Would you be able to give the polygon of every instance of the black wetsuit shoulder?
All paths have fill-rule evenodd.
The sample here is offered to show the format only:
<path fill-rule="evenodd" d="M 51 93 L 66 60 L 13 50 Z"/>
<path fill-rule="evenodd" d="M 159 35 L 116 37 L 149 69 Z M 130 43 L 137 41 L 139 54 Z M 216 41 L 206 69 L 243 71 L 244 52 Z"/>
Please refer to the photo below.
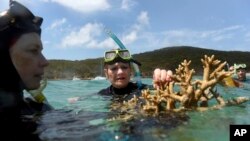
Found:
<path fill-rule="evenodd" d="M 98 94 L 102 95 L 106 95 L 109 96 L 113 94 L 119 95 L 123 95 L 131 93 L 134 91 L 139 90 L 145 89 L 147 86 L 146 84 L 142 84 L 142 87 L 139 89 L 136 83 L 129 82 L 128 86 L 124 88 L 119 89 L 115 88 L 111 85 L 110 86 L 99 91 Z"/>
<path fill-rule="evenodd" d="M 136 83 L 129 82 L 129 85 L 128 83 L 127 87 L 119 89 L 113 87 L 112 85 L 106 88 L 99 91 L 98 94 L 104 96 L 112 96 L 112 100 L 113 99 L 119 100 L 118 99 L 122 101 L 124 100 L 128 100 L 132 98 L 134 95 L 138 95 L 137 96 L 141 94 L 141 90 L 144 89 L 148 88 L 148 85 L 144 84 L 143 83 L 140 89 L 139 89 Z"/>
<path fill-rule="evenodd" d="M 31 99 L 24 99 L 22 91 L 8 91 L 1 89 L 0 90 L 0 139 L 1 141 L 3 137 L 4 139 L 16 141 L 17 140 L 30 140 L 35 141 L 40 140 L 38 135 L 34 133 L 36 130 L 38 124 L 37 123 L 35 116 L 39 116 L 41 112 L 42 113 L 46 111 L 50 110 L 46 104 L 42 103 L 38 103 L 34 101 Z"/>

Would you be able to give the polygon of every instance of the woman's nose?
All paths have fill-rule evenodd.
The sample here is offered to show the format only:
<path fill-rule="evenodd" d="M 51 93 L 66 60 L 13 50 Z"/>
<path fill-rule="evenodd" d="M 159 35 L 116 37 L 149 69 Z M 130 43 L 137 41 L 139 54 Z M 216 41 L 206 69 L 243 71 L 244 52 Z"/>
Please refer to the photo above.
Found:
<path fill-rule="evenodd" d="M 118 73 L 123 73 L 123 69 L 122 68 L 118 68 L 117 74 Z"/>
<path fill-rule="evenodd" d="M 47 59 L 42 55 L 41 58 L 41 66 L 45 67 L 49 65 L 49 63 Z"/>

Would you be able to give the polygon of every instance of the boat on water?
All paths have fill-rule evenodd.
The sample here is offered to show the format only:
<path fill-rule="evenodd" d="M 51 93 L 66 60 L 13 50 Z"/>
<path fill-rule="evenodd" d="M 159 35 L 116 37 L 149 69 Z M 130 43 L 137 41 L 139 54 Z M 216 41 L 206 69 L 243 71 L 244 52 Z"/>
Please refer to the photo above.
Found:
<path fill-rule="evenodd" d="M 72 80 L 81 80 L 79 77 L 75 76 L 73 76 Z"/>
<path fill-rule="evenodd" d="M 103 62 L 101 60 L 100 65 L 100 73 L 102 73 L 98 75 L 91 80 L 106 80 L 106 77 L 103 76 Z"/>
<path fill-rule="evenodd" d="M 106 77 L 100 76 L 96 76 L 96 77 L 91 80 L 106 80 Z"/>

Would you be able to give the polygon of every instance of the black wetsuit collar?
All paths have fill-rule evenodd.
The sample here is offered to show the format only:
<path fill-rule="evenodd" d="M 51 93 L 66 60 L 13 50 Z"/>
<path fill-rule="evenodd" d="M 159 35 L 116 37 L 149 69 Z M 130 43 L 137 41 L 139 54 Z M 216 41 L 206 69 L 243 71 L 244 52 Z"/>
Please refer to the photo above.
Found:
<path fill-rule="evenodd" d="M 133 90 L 137 89 L 137 86 L 133 83 L 130 82 L 125 88 L 119 88 L 121 89 L 116 88 L 111 85 L 109 88 L 110 93 L 112 94 L 121 95 L 130 94 Z"/>

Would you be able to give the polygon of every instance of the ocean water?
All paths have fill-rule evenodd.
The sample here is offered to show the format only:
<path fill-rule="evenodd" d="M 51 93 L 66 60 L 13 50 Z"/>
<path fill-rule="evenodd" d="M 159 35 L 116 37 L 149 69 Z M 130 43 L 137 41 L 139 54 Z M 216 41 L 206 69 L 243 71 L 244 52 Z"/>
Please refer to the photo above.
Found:
<path fill-rule="evenodd" d="M 170 112 L 156 116 L 144 116 L 140 115 L 131 120 L 110 120 L 118 115 L 123 116 L 124 113 L 117 113 L 111 112 L 109 106 L 111 103 L 110 99 L 96 95 L 95 93 L 102 89 L 107 87 L 110 85 L 108 81 L 104 80 L 99 80 L 95 81 L 91 80 L 80 80 L 76 81 L 68 80 L 58 80 L 54 81 L 49 81 L 44 92 L 48 100 L 55 109 L 55 110 L 46 113 L 41 117 L 38 131 L 42 140 L 50 141 L 75 141 L 73 140 L 80 141 L 84 140 L 93 141 L 114 141 L 118 140 L 127 141 L 125 140 L 134 141 L 142 140 L 149 141 L 199 141 L 229 141 L 229 125 L 234 124 L 250 124 L 250 101 L 237 106 L 225 107 L 219 110 L 211 110 L 203 112 L 191 111 L 179 113 L 172 113 Z M 243 88 L 228 88 L 217 85 L 217 91 L 226 99 L 233 97 L 244 96 L 250 96 L 250 83 L 245 83 Z M 82 97 L 77 103 L 69 103 L 67 99 L 77 96 Z M 142 79 L 143 83 L 150 84 L 152 83 L 152 79 Z"/>

